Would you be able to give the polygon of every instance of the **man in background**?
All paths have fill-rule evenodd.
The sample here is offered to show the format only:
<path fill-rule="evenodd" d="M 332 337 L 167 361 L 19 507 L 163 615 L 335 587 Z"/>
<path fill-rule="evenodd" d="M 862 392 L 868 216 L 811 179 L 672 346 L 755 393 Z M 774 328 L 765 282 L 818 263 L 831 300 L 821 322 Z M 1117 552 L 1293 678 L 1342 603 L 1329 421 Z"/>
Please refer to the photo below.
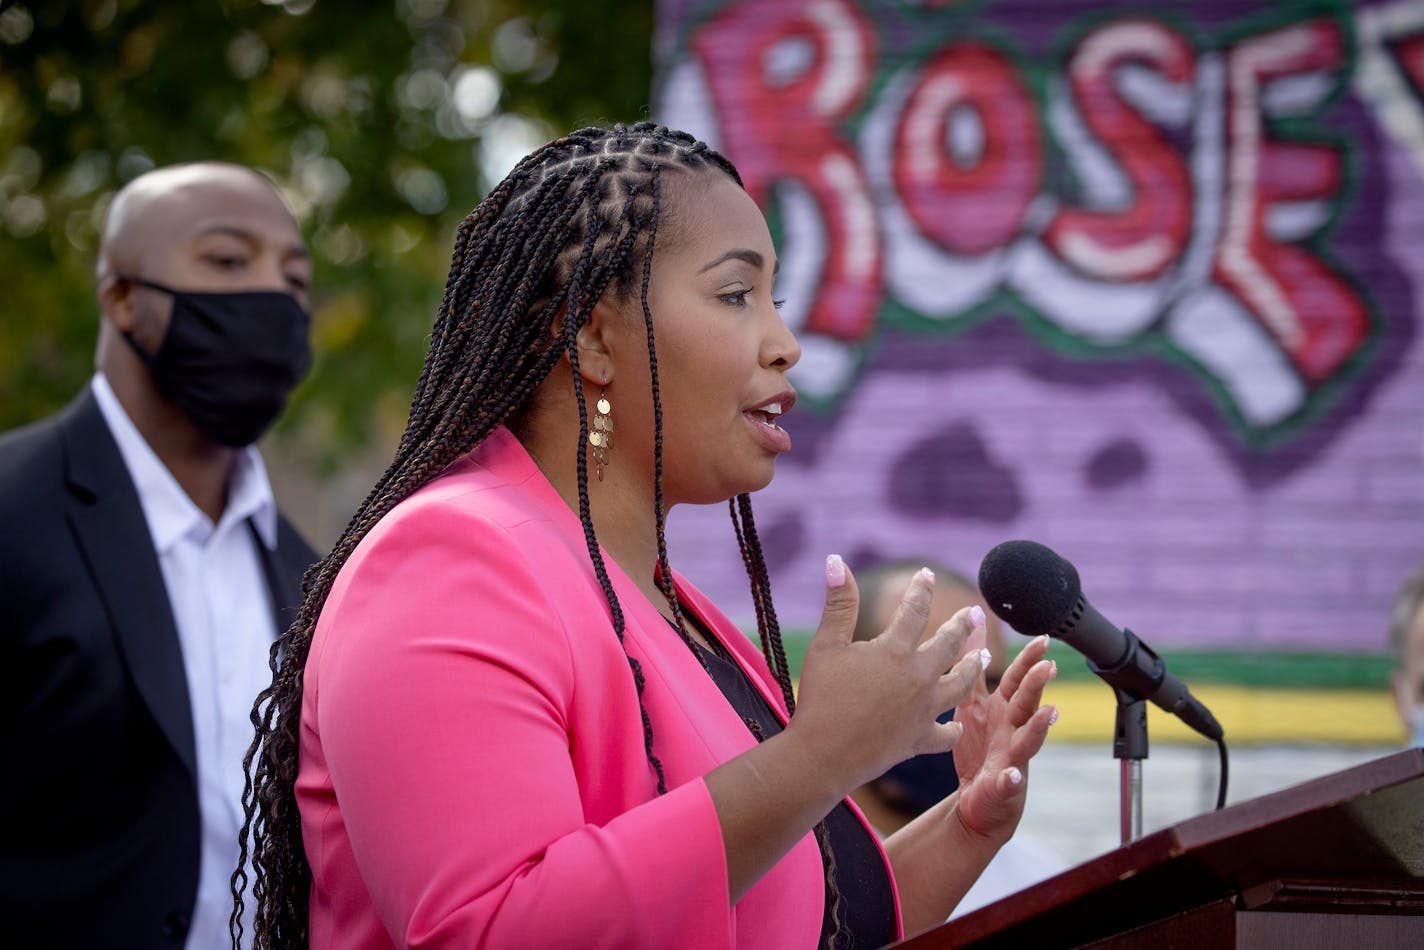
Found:
<path fill-rule="evenodd" d="M 984 672 L 987 691 L 994 692 L 1010 660 L 999 619 L 988 609 L 975 584 L 958 571 L 926 560 L 903 559 L 877 565 L 857 575 L 862 606 L 854 635 L 855 640 L 870 640 L 887 626 L 909 580 L 924 565 L 934 570 L 936 582 L 930 613 L 922 639 L 929 636 L 961 609 L 978 603 L 985 612 L 985 646 L 993 657 Z M 959 787 L 952 752 L 914 757 L 899 764 L 851 794 L 853 799 L 883 838 L 889 836 Z M 960 916 L 1040 881 L 1066 868 L 1065 862 L 1030 839 L 1021 829 L 1006 843 L 951 915 Z"/>
<path fill-rule="evenodd" d="M 1420 567 L 1406 580 L 1395 603 L 1391 618 L 1390 640 L 1396 660 L 1396 666 L 1391 681 L 1400 718 L 1406 731 L 1408 744 L 1415 747 L 1424 747 L 1424 567 Z"/>
<path fill-rule="evenodd" d="M 309 366 L 308 255 L 293 217 L 269 181 L 249 168 L 221 163 L 198 163 L 153 170 L 123 187 L 110 206 L 97 262 L 99 324 L 95 375 L 64 411 L 0 439 L 0 646 L 9 683 L 4 701 L 4 783 L 0 783 L 0 921 L 8 945 L 40 947 L 213 947 L 229 945 L 230 876 L 237 863 L 243 759 L 253 734 L 249 716 L 255 694 L 269 683 L 268 652 L 300 601 L 300 577 L 317 556 L 277 511 L 261 458 L 251 445 L 274 420 Z"/>

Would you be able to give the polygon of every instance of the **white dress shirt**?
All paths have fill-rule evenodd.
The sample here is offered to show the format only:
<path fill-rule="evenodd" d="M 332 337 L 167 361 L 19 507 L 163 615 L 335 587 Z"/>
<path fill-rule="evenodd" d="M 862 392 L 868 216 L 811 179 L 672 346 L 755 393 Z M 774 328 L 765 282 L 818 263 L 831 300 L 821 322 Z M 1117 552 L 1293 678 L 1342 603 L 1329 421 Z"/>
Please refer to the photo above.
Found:
<path fill-rule="evenodd" d="M 236 865 L 242 817 L 243 758 L 255 733 L 249 718 L 255 695 L 269 684 L 268 653 L 277 632 L 262 564 L 249 522 L 268 551 L 276 548 L 277 512 L 262 460 L 252 446 L 238 453 L 230 479 L 226 509 L 216 524 L 195 505 L 150 447 L 125 412 L 102 372 L 93 377 L 91 387 L 135 486 L 166 585 L 181 646 L 195 739 L 202 832 L 200 872 L 196 904 L 185 946 L 191 950 L 230 946 L 227 923 L 231 912 L 230 877 Z M 251 935 L 250 918 L 243 931 Z"/>

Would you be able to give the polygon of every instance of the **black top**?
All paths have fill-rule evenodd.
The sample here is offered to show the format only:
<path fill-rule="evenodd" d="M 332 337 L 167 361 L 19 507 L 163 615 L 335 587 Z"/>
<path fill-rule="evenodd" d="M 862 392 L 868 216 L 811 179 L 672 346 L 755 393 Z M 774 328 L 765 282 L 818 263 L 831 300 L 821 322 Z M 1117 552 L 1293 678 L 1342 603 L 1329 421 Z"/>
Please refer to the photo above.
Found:
<path fill-rule="evenodd" d="M 870 833 L 843 800 L 825 818 L 830 848 L 835 860 L 834 879 L 840 897 L 837 910 L 840 926 L 834 948 L 865 948 L 880 947 L 896 940 L 896 921 L 891 883 L 883 859 Z M 693 641 L 693 647 L 704 661 L 713 680 L 743 720 L 757 725 L 752 731 L 761 740 L 780 732 L 783 727 L 769 705 L 735 661 L 721 654 L 716 638 L 710 638 L 720 651 L 710 651 Z M 831 900 L 828 894 L 821 939 L 818 945 L 823 946 L 833 924 Z"/>

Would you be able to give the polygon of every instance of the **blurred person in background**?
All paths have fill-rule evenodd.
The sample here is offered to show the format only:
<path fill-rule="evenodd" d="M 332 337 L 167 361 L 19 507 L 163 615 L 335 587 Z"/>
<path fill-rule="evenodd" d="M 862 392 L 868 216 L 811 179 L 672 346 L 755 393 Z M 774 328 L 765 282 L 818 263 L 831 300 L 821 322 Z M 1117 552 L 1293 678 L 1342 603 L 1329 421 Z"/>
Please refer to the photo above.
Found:
<path fill-rule="evenodd" d="M 300 578 L 316 555 L 278 512 L 255 441 L 273 422 L 309 366 L 307 293 L 311 264 L 296 222 L 270 182 L 252 169 L 204 161 L 149 171 L 122 188 L 108 210 L 97 263 L 98 338 L 95 375 L 62 413 L 0 437 L 0 641 L 7 676 L 0 811 L 8 820 L 0 842 L 0 913 L 8 946 L 61 948 L 210 948 L 228 943 L 229 885 L 241 822 L 242 756 L 252 737 L 250 699 L 269 679 L 269 652 L 300 596 Z"/>
<path fill-rule="evenodd" d="M 973 636 L 967 649 L 986 648 L 991 656 L 984 673 L 984 690 L 993 693 L 1011 660 L 999 618 L 987 609 L 975 583 L 959 571 L 931 560 L 896 559 L 875 565 L 858 575 L 862 607 L 853 637 L 862 641 L 877 635 L 889 621 L 899 603 L 899 593 L 922 565 L 929 565 L 936 575 L 936 586 L 924 632 L 926 637 L 961 609 L 977 606 L 985 616 L 982 638 Z M 956 790 L 959 784 L 952 751 L 911 757 L 852 792 L 852 798 L 883 837 L 891 835 Z M 1067 864 L 1020 828 L 996 855 L 950 916 L 959 916 L 1025 888 L 1067 868 Z M 941 721 L 950 721 L 952 710 Z"/>
<path fill-rule="evenodd" d="M 1424 747 L 1424 567 L 1420 567 L 1406 580 L 1395 603 L 1391 618 L 1390 639 L 1397 667 L 1390 678 L 1400 719 L 1408 735 L 1407 742 L 1414 747 Z"/>

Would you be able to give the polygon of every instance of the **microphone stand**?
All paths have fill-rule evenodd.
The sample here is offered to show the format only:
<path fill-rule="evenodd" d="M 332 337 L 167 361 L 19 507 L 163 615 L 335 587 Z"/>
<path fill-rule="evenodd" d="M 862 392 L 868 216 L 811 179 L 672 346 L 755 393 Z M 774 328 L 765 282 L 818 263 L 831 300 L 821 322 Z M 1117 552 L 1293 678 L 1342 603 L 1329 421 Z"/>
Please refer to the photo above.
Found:
<path fill-rule="evenodd" d="M 1143 817 L 1142 808 L 1142 761 L 1148 757 L 1147 718 L 1146 701 L 1117 686 L 1113 686 L 1117 704 L 1113 756 L 1121 761 L 1120 794 L 1120 813 L 1121 843 L 1125 845 L 1142 836 Z"/>
<path fill-rule="evenodd" d="M 1166 669 L 1160 659 L 1129 630 L 1123 629 L 1127 649 L 1112 667 L 1105 667 L 1089 659 L 1087 667 L 1111 686 L 1117 699 L 1117 710 L 1113 748 L 1115 757 L 1121 761 L 1120 793 L 1121 828 L 1121 843 L 1125 845 L 1141 837 L 1143 825 L 1142 802 L 1142 763 L 1148 756 L 1146 697 L 1154 695 L 1162 684 Z M 1145 653 L 1151 662 L 1142 664 L 1138 660 L 1139 653 Z"/>

